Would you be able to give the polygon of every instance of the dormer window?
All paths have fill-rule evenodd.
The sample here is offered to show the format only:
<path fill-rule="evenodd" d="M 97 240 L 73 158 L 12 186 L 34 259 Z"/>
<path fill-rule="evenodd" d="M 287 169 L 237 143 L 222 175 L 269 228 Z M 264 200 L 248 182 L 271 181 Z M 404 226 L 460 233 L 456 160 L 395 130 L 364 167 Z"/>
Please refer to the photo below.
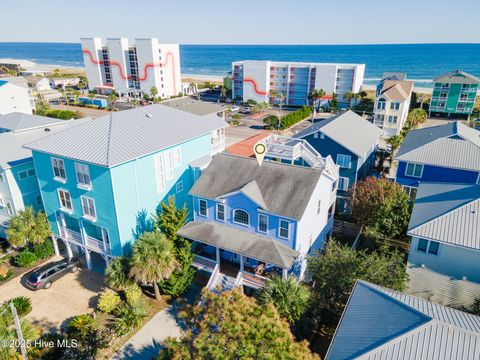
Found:
<path fill-rule="evenodd" d="M 234 209 L 234 220 L 233 218 L 234 223 L 240 224 L 243 225 L 249 225 L 249 214 L 245 211 L 240 209 L 236 209 L 235 211 Z"/>

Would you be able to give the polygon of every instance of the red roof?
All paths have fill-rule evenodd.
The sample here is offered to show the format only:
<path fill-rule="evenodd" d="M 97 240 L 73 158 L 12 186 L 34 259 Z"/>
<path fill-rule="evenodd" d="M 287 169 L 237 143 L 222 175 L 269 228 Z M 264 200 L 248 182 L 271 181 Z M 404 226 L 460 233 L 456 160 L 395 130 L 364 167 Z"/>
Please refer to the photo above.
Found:
<path fill-rule="evenodd" d="M 256 143 L 270 135 L 268 132 L 264 131 L 256 135 L 252 136 L 228 147 L 226 150 L 229 153 L 235 155 L 247 157 L 251 157 L 255 156 L 253 148 Z"/>

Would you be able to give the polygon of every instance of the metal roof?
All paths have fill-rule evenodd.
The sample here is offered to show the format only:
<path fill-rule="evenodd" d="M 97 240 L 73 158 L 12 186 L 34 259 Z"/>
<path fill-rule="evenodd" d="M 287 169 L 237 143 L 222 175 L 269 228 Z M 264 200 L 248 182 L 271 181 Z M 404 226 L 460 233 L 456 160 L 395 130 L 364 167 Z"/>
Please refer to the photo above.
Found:
<path fill-rule="evenodd" d="M 395 157 L 395 160 L 412 162 L 431 165 L 476 171 L 480 171 L 480 132 L 459 122 L 454 122 L 444 125 L 413 130 L 408 133 L 404 141 L 400 147 Z"/>
<path fill-rule="evenodd" d="M 65 121 L 63 120 L 41 116 L 17 112 L 13 112 L 0 116 L 0 128 L 10 130 L 8 131 L 17 132 L 39 128 L 64 123 Z"/>
<path fill-rule="evenodd" d="M 30 149 L 107 167 L 115 166 L 129 161 L 176 145 L 227 126 L 226 122 L 221 118 L 215 115 L 202 117 L 158 104 L 117 112 L 113 112 L 106 116 L 94 120 L 88 123 L 36 141 L 26 145 Z"/>
<path fill-rule="evenodd" d="M 228 108 L 222 106 L 215 103 L 196 100 L 189 97 L 183 97 L 175 99 L 167 100 L 160 103 L 163 105 L 168 106 L 173 108 L 191 113 L 200 116 L 211 115 L 219 113 L 224 111 Z"/>
<path fill-rule="evenodd" d="M 294 135 L 295 138 L 304 138 L 316 132 L 320 131 L 333 140 L 346 148 L 358 156 L 362 156 L 368 153 L 371 148 L 377 143 L 382 133 L 379 128 L 350 110 L 325 120 L 320 121 Z"/>
<path fill-rule="evenodd" d="M 395 291 L 363 281 L 357 280 L 325 359 L 382 359 L 389 360 L 412 359 L 478 359 L 480 355 L 480 317 L 409 295 Z"/>
<path fill-rule="evenodd" d="M 76 126 L 80 126 L 86 122 L 91 121 L 91 118 L 83 118 L 83 119 L 64 121 L 54 124 L 54 126 L 48 125 L 49 126 L 38 127 L 34 129 L 17 132 L 10 132 L 0 133 L 0 167 L 6 169 L 14 166 L 17 162 L 32 158 L 31 151 L 23 146 L 33 141 L 40 139 Z"/>
<path fill-rule="evenodd" d="M 407 234 L 411 236 L 423 237 L 449 244 L 480 250 L 480 185 L 470 184 L 426 183 L 421 183 L 418 190 L 409 225 Z"/>
<path fill-rule="evenodd" d="M 204 222 L 192 221 L 184 226 L 178 231 L 178 235 L 193 240 L 197 241 L 252 258 L 269 264 L 273 264 L 288 269 L 292 266 L 299 253 L 287 246 L 269 237 L 246 231 L 222 224 L 211 222 Z"/>
<path fill-rule="evenodd" d="M 460 70 L 456 70 L 451 72 L 450 72 L 437 77 L 434 80 L 435 83 L 445 83 L 466 84 L 480 84 L 480 79 L 477 77 Z"/>
<path fill-rule="evenodd" d="M 320 178 L 322 172 L 316 169 L 279 163 L 271 161 L 264 161 L 260 167 L 256 159 L 237 156 L 222 153 L 214 156 L 212 161 L 200 178 L 194 185 L 189 194 L 210 199 L 222 198 L 232 193 L 246 190 L 245 195 L 250 196 L 257 204 L 261 204 L 273 214 L 296 219 L 301 219 Z"/>

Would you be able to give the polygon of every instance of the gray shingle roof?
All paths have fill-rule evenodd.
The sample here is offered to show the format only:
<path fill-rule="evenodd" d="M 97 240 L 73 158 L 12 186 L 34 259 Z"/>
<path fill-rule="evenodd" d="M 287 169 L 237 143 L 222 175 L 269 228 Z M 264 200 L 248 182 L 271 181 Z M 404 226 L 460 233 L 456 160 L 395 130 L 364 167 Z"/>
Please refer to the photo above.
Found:
<path fill-rule="evenodd" d="M 480 355 L 480 317 L 476 316 L 403 293 L 398 292 L 366 282 L 358 280 L 355 285 L 325 359 L 379 359 L 392 360 L 415 359 L 429 360 L 438 359 L 478 359 Z"/>
<path fill-rule="evenodd" d="M 184 142 L 208 133 L 216 129 L 227 126 L 226 122 L 221 118 L 215 115 L 202 117 L 158 104 L 112 113 L 80 126 L 39 140 L 26 145 L 30 149 L 108 167 L 112 167 Z"/>
<path fill-rule="evenodd" d="M 197 115 L 202 116 L 216 114 L 225 111 L 226 107 L 214 103 L 196 100 L 188 97 L 183 97 L 181 98 L 163 101 L 161 104 L 167 106 L 191 113 Z"/>
<path fill-rule="evenodd" d="M 419 129 L 410 131 L 395 156 L 395 160 L 406 161 L 431 165 L 476 171 L 480 171 L 480 132 L 459 122 L 453 122 L 445 125 Z"/>
<path fill-rule="evenodd" d="M 47 117 L 17 112 L 13 112 L 0 116 L 0 128 L 6 129 L 13 132 L 17 132 L 39 128 L 47 126 L 51 126 L 63 123 L 65 120 L 61 120 Z"/>
<path fill-rule="evenodd" d="M 352 111 L 347 112 L 337 115 L 326 120 L 320 121 L 294 135 L 295 138 L 303 138 L 318 131 L 323 133 L 358 156 L 362 156 L 366 154 L 379 139 L 382 133 L 379 128 Z"/>
<path fill-rule="evenodd" d="M 470 184 L 426 183 L 421 183 L 418 190 L 408 229 L 408 235 L 412 236 L 423 237 L 449 244 L 480 250 L 480 185 Z"/>
<path fill-rule="evenodd" d="M 278 241 L 268 237 L 238 229 L 222 224 L 211 222 L 202 222 L 194 221 L 185 225 L 178 231 L 178 235 L 189 239 L 194 240 L 242 255 L 253 258 L 257 260 L 289 269 L 297 258 L 299 253 Z"/>
<path fill-rule="evenodd" d="M 434 80 L 435 83 L 446 83 L 467 84 L 480 84 L 480 79 L 477 77 L 460 70 L 456 70 L 451 72 L 450 72 L 437 77 Z"/>
<path fill-rule="evenodd" d="M 33 141 L 40 139 L 76 126 L 80 126 L 86 122 L 91 121 L 90 117 L 76 120 L 62 121 L 51 126 L 38 127 L 32 130 L 28 130 L 17 132 L 10 132 L 0 133 L 0 167 L 5 169 L 10 167 L 15 164 L 15 162 L 31 158 L 32 156 L 31 151 L 23 146 Z"/>
<path fill-rule="evenodd" d="M 310 168 L 291 165 L 282 164 L 265 160 L 260 168 L 256 159 L 237 156 L 222 153 L 214 156 L 212 161 L 190 191 L 191 195 L 212 199 L 220 198 L 231 193 L 241 191 L 248 184 L 246 196 L 252 196 L 257 203 L 263 203 L 270 213 L 295 219 L 301 219 L 321 175 L 321 171 Z M 252 186 L 252 182 L 256 182 L 256 189 Z"/>

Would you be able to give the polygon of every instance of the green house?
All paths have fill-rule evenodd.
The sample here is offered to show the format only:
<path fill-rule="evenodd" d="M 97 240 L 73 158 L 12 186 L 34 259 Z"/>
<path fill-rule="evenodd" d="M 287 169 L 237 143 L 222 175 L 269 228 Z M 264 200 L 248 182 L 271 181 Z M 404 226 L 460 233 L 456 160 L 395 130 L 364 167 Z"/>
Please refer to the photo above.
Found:
<path fill-rule="evenodd" d="M 459 70 L 457 70 L 452 72 L 442 75 L 434 79 L 434 86 L 430 108 L 430 113 L 444 113 L 449 115 L 468 115 L 472 114 L 477 93 L 480 83 L 480 79 L 474 76 Z"/>

